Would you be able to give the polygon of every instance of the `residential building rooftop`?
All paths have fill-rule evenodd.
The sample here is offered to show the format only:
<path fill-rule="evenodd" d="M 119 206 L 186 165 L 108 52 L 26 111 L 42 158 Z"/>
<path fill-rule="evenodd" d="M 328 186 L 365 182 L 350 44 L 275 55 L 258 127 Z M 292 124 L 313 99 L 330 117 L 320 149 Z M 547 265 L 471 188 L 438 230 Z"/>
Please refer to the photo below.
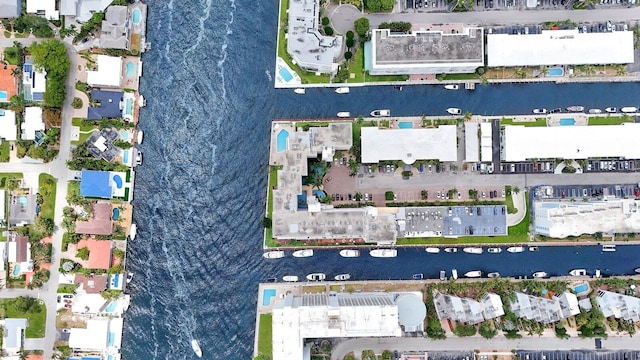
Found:
<path fill-rule="evenodd" d="M 44 93 L 46 89 L 46 71 L 37 69 L 35 65 L 33 64 L 31 59 L 26 59 L 25 63 L 23 66 L 23 75 L 22 79 L 23 87 L 23 94 L 26 101 L 43 101 Z"/>
<path fill-rule="evenodd" d="M 90 20 L 94 13 L 103 11 L 110 5 L 113 0 L 60 0 L 60 15 L 73 16 L 77 22 L 84 23 Z"/>
<path fill-rule="evenodd" d="M 598 296 L 596 297 L 596 301 L 600 310 L 603 314 L 605 318 L 614 317 L 618 319 L 623 319 L 627 321 L 631 321 L 635 323 L 640 321 L 640 298 L 620 294 L 603 290 L 598 290 Z"/>
<path fill-rule="evenodd" d="M 107 281 L 108 279 L 106 275 L 95 275 L 85 276 L 79 273 L 76 273 L 74 279 L 74 284 L 78 285 L 80 286 L 76 289 L 76 293 L 98 294 L 106 289 Z"/>
<path fill-rule="evenodd" d="M 7 141 L 15 141 L 17 138 L 17 134 L 16 115 L 14 111 L 8 110 L 0 110 L 0 138 Z"/>
<path fill-rule="evenodd" d="M 21 0 L 0 0 L 0 18 L 12 18 L 19 17 L 21 12 Z"/>
<path fill-rule="evenodd" d="M 28 320 L 24 318 L 6 318 L 4 320 L 4 324 L 5 332 L 4 330 L 3 348 L 11 352 L 16 352 L 20 350 L 23 346 L 24 332 L 28 325 Z"/>
<path fill-rule="evenodd" d="M 111 204 L 107 202 L 99 203 L 101 202 L 92 204 L 92 217 L 86 221 L 76 220 L 76 233 L 80 234 L 99 235 L 111 235 L 113 231 L 113 223 L 111 219 L 112 213 Z"/>
<path fill-rule="evenodd" d="M 35 14 L 43 17 L 48 20 L 59 20 L 59 12 L 56 8 L 56 0 L 26 0 L 26 12 L 29 14 Z"/>
<path fill-rule="evenodd" d="M 103 48 L 122 49 L 127 50 L 131 49 L 130 36 L 129 14 L 127 6 L 121 6 L 113 5 L 108 7 L 105 13 L 105 20 L 102 21 L 100 35 L 100 47 Z"/>
<path fill-rule="evenodd" d="M 85 197 L 110 199 L 112 196 L 112 185 L 110 179 L 111 173 L 107 171 L 86 170 L 82 170 L 81 174 L 80 191 L 80 195 Z"/>
<path fill-rule="evenodd" d="M 26 107 L 25 110 L 23 123 L 21 124 L 22 134 L 22 140 L 36 140 L 36 133 L 45 131 L 45 127 L 42 116 L 42 108 L 38 107 Z"/>
<path fill-rule="evenodd" d="M 447 319 L 469 324 L 477 324 L 485 320 L 483 314 L 484 308 L 481 303 L 472 299 L 459 297 L 441 293 L 437 293 L 434 297 L 434 303 L 437 315 L 440 320 Z"/>
<path fill-rule="evenodd" d="M 9 224 L 14 226 L 18 225 L 31 224 L 33 223 L 36 215 L 36 195 L 21 195 L 17 196 L 11 196 L 9 202 Z"/>
<path fill-rule="evenodd" d="M 89 250 L 89 256 L 86 268 L 93 269 L 108 270 L 111 266 L 111 254 L 112 244 L 111 240 L 96 240 L 92 238 L 80 240 L 77 245 L 78 249 L 85 247 Z"/>
<path fill-rule="evenodd" d="M 93 103 L 97 102 L 97 106 L 88 106 L 88 112 L 87 119 L 96 120 L 101 120 L 105 118 L 118 118 L 122 117 L 121 103 L 123 96 L 123 91 L 114 91 L 92 90 L 90 94 L 90 98 Z"/>
<path fill-rule="evenodd" d="M 525 318 L 533 321 L 540 322 L 545 324 L 554 323 L 563 319 L 564 318 L 558 300 L 544 298 L 516 292 L 516 299 L 511 302 L 511 310 L 516 316 Z"/>
<path fill-rule="evenodd" d="M 361 127 L 361 143 L 362 163 L 368 164 L 377 163 L 384 160 L 401 160 L 407 164 L 412 164 L 417 160 L 457 161 L 457 137 L 455 125 L 445 125 L 432 129 L 380 129 L 376 127 Z"/>
<path fill-rule="evenodd" d="M 98 132 L 94 130 L 86 141 L 88 145 L 87 149 L 90 154 L 96 158 L 111 162 L 113 162 L 120 154 L 123 151 L 112 143 L 119 138 L 119 134 L 117 130 L 113 128 L 104 128 Z"/>
<path fill-rule="evenodd" d="M 0 102 L 9 102 L 12 97 L 17 94 L 17 85 L 18 81 L 14 75 L 14 71 L 18 66 L 8 64 L 0 67 L 0 91 L 5 92 L 0 95 Z M 0 3 L 0 9 L 3 7 Z"/>
<path fill-rule="evenodd" d="M 87 70 L 87 83 L 92 86 L 101 87 L 120 87 L 122 82 L 122 70 L 123 62 L 121 57 L 116 57 L 104 55 L 97 55 L 96 64 L 96 70 Z"/>

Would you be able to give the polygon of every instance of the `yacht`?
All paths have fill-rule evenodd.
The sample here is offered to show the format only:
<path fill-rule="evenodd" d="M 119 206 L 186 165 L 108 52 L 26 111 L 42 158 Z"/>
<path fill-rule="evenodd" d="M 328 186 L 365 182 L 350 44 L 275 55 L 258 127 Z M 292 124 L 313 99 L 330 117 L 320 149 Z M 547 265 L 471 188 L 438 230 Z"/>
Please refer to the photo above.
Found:
<path fill-rule="evenodd" d="M 346 249 L 340 251 L 340 256 L 348 258 L 359 257 L 360 255 L 360 251 L 358 250 Z"/>
<path fill-rule="evenodd" d="M 531 246 L 527 249 L 531 252 L 535 252 L 539 250 L 539 248 L 535 246 Z"/>
<path fill-rule="evenodd" d="M 547 114 L 548 110 L 543 108 L 536 108 L 538 109 L 534 109 L 533 112 L 535 114 Z"/>
<path fill-rule="evenodd" d="M 500 277 L 500 273 L 498 272 L 490 272 L 492 273 L 488 273 L 487 276 L 489 278 L 498 278 Z"/>
<path fill-rule="evenodd" d="M 570 271 L 569 274 L 573 276 L 586 276 L 587 274 L 587 270 L 585 269 L 574 269 Z"/>
<path fill-rule="evenodd" d="M 640 274 L 640 267 L 635 269 L 634 268 L 634 272 Z"/>
<path fill-rule="evenodd" d="M 446 279 L 446 272 L 445 270 L 441 270 L 439 274 L 440 275 L 439 277 L 441 281 L 445 281 Z"/>
<path fill-rule="evenodd" d="M 533 273 L 533 277 L 536 278 L 543 278 L 548 276 L 548 274 L 547 273 L 543 271 L 541 271 Z"/>
<path fill-rule="evenodd" d="M 136 165 L 138 166 L 142 165 L 143 159 L 143 153 L 136 149 L 135 154 L 136 152 Z"/>
<path fill-rule="evenodd" d="M 440 248 L 434 247 L 428 247 L 425 249 L 427 253 L 431 253 L 436 254 L 440 252 Z"/>
<path fill-rule="evenodd" d="M 348 94 L 350 91 L 349 87 L 340 87 L 335 89 L 335 93 L 340 94 Z"/>
<path fill-rule="evenodd" d="M 191 341 L 191 345 L 193 350 L 199 359 L 200 358 L 201 358 L 203 353 L 199 345 L 197 340 L 193 339 Z"/>
<path fill-rule="evenodd" d="M 454 280 L 458 279 L 458 274 L 457 269 L 452 269 L 452 277 Z"/>
<path fill-rule="evenodd" d="M 277 259 L 282 258 L 285 256 L 285 252 L 280 250 L 281 251 L 270 251 L 263 253 L 263 257 L 267 259 Z"/>
<path fill-rule="evenodd" d="M 307 91 L 303 88 L 298 88 L 294 89 L 294 91 L 296 94 L 304 95 L 306 92 Z"/>
<path fill-rule="evenodd" d="M 565 109 L 569 112 L 580 112 L 584 111 L 584 107 L 582 106 L 570 106 Z"/>
<path fill-rule="evenodd" d="M 609 107 L 605 108 L 605 110 L 607 113 L 615 113 L 617 112 L 617 108 L 615 107 Z"/>
<path fill-rule="evenodd" d="M 351 116 L 350 112 L 346 112 L 346 111 L 344 112 L 338 112 L 337 115 L 338 118 L 347 118 L 351 117 Z"/>
<path fill-rule="evenodd" d="M 616 245 L 611 244 L 609 245 L 602 245 L 602 251 L 605 252 L 615 252 L 616 250 Z"/>
<path fill-rule="evenodd" d="M 374 117 L 389 117 L 390 115 L 390 110 L 386 109 L 381 109 L 383 110 L 375 110 L 370 113 L 371 116 Z"/>
<path fill-rule="evenodd" d="M 288 282 L 297 282 L 298 280 L 298 276 L 292 275 L 286 275 L 288 276 L 283 276 L 283 281 Z"/>
<path fill-rule="evenodd" d="M 373 257 L 385 258 L 389 258 L 396 257 L 397 255 L 397 250 L 395 249 L 375 249 L 370 251 L 370 255 Z"/>
<path fill-rule="evenodd" d="M 474 271 L 470 271 L 464 274 L 465 277 L 472 278 L 477 278 L 482 276 L 482 272 L 480 270 L 476 270 Z"/>
<path fill-rule="evenodd" d="M 621 112 L 626 113 L 634 113 L 638 112 L 638 108 L 636 107 L 622 107 L 620 110 Z"/>
<path fill-rule="evenodd" d="M 497 248 L 493 247 L 494 248 L 489 248 L 487 251 L 490 253 L 498 253 L 502 252 L 502 249 L 501 248 Z"/>
<path fill-rule="evenodd" d="M 553 108 L 555 109 L 551 109 L 549 112 L 550 114 L 553 113 L 560 113 L 562 112 L 562 108 Z"/>
<path fill-rule="evenodd" d="M 417 274 L 413 274 L 412 277 L 413 280 L 422 280 L 424 277 L 423 273 L 415 273 Z"/>
<path fill-rule="evenodd" d="M 142 144 L 143 140 L 143 131 L 141 130 L 137 130 L 136 139 L 136 140 L 138 144 Z"/>
<path fill-rule="evenodd" d="M 308 274 L 306 277 L 307 280 L 312 281 L 323 281 L 326 277 L 327 276 L 323 273 L 311 273 L 313 274 Z"/>
<path fill-rule="evenodd" d="M 507 248 L 507 252 L 514 253 L 520 253 L 525 251 L 524 247 L 520 246 L 513 246 L 515 247 L 511 247 Z"/>
<path fill-rule="evenodd" d="M 134 223 L 132 223 L 130 229 L 129 236 L 130 240 L 135 240 L 135 238 L 137 234 L 137 225 Z"/>
<path fill-rule="evenodd" d="M 350 279 L 350 274 L 340 274 L 336 276 L 335 275 L 335 280 L 340 281 L 345 281 Z"/>
<path fill-rule="evenodd" d="M 590 109 L 587 111 L 591 114 L 601 114 L 603 110 L 595 108 L 594 109 Z"/>
<path fill-rule="evenodd" d="M 483 249 L 482 248 L 474 247 L 465 247 L 467 248 L 463 248 L 463 252 L 471 254 L 481 254 L 483 253 Z"/>
<path fill-rule="evenodd" d="M 444 88 L 448 90 L 457 90 L 459 89 L 459 85 L 455 84 L 447 84 L 449 85 L 445 85 Z"/>
<path fill-rule="evenodd" d="M 600 269 L 596 269 L 595 276 L 593 277 L 597 278 L 601 278 L 601 273 Z"/>
<path fill-rule="evenodd" d="M 313 256 L 313 250 L 309 249 L 302 249 L 304 250 L 300 250 L 293 252 L 292 256 L 299 258 L 309 257 Z"/>
<path fill-rule="evenodd" d="M 448 108 L 446 109 L 447 113 L 448 113 L 452 115 L 460 115 L 462 112 L 462 110 L 458 108 Z"/>
<path fill-rule="evenodd" d="M 459 250 L 456 248 L 445 248 L 444 251 L 448 253 L 455 253 Z"/>
<path fill-rule="evenodd" d="M 133 273 L 129 272 L 127 275 L 126 280 L 126 284 L 128 284 L 132 281 L 133 275 Z"/>

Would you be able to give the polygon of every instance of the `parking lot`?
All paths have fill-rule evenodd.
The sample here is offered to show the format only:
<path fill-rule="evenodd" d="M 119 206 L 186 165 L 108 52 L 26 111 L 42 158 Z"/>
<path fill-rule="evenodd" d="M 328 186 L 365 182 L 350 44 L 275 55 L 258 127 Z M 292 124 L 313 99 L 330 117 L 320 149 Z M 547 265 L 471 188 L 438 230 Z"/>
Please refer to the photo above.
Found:
<path fill-rule="evenodd" d="M 613 352 L 609 351 L 606 352 L 587 350 L 557 351 L 521 351 L 523 350 L 517 352 L 519 359 L 524 360 L 640 360 L 640 351 L 617 351 Z"/>
<path fill-rule="evenodd" d="M 553 186 L 552 195 L 544 196 L 549 198 L 570 199 L 595 198 L 609 197 L 624 198 L 640 196 L 640 190 L 636 184 L 623 184 L 619 185 L 586 185 L 564 186 Z"/>
<path fill-rule="evenodd" d="M 506 207 L 502 205 L 496 206 L 464 206 L 448 207 L 443 220 L 443 236 L 462 236 L 481 235 L 485 236 L 502 235 L 507 235 L 506 216 Z"/>

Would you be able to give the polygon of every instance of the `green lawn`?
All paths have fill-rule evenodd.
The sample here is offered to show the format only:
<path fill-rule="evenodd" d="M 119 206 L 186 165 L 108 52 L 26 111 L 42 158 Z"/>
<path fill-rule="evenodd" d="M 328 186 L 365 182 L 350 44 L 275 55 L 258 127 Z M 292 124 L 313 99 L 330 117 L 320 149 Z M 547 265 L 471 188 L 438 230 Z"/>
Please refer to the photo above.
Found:
<path fill-rule="evenodd" d="M 14 173 L 6 172 L 4 173 L 0 173 L 0 188 L 5 188 L 7 184 L 7 180 L 10 179 L 22 179 L 23 177 L 23 173 Z"/>
<path fill-rule="evenodd" d="M 267 208 L 267 213 L 265 216 L 272 219 L 273 203 L 273 197 L 272 193 L 274 188 L 277 188 L 278 179 L 277 178 L 277 170 L 282 169 L 282 166 L 270 166 L 269 179 L 268 189 Z M 265 234 L 265 245 L 268 247 L 276 247 L 279 245 L 272 239 L 272 229 L 267 227 Z"/>
<path fill-rule="evenodd" d="M 79 140 L 75 141 L 71 141 L 72 146 L 73 145 L 79 145 L 85 142 L 91 134 L 92 129 L 93 130 L 99 130 L 99 126 L 87 125 L 83 125 L 82 122 L 83 118 L 73 118 L 72 121 L 72 125 L 80 128 Z"/>
<path fill-rule="evenodd" d="M 272 314 L 260 314 L 259 326 L 258 341 L 258 354 L 264 355 L 266 357 L 271 358 L 273 352 L 272 347 Z"/>
<path fill-rule="evenodd" d="M 618 125 L 627 122 L 634 122 L 627 114 L 622 116 L 603 116 L 589 117 L 588 124 L 591 125 Z"/>
<path fill-rule="evenodd" d="M 474 73 L 462 73 L 458 74 L 444 74 L 440 76 L 443 81 L 448 80 L 475 80 L 479 79 L 479 75 L 478 75 Z"/>
<path fill-rule="evenodd" d="M 10 158 L 10 145 L 8 141 L 4 140 L 3 140 L 1 145 L 0 143 L 0 162 L 8 162 Z"/>
<path fill-rule="evenodd" d="M 13 47 L 6 47 L 4 51 L 4 60 L 10 64 L 13 65 L 18 65 L 18 63 L 17 48 Z M 14 56 L 9 56 L 7 52 L 11 52 L 13 51 Z"/>
<path fill-rule="evenodd" d="M 26 328 L 25 335 L 26 338 L 39 338 L 44 337 L 45 333 L 46 313 L 46 307 L 38 302 L 33 307 L 33 311 L 25 312 L 19 311 L 16 306 L 18 299 L 4 299 L 1 303 L 2 309 L 4 310 L 6 318 L 28 318 L 28 327 Z"/>
<path fill-rule="evenodd" d="M 54 211 L 56 194 L 56 190 L 57 184 L 56 179 L 52 176 L 42 172 L 39 176 L 39 193 L 43 196 L 44 200 L 42 205 L 40 207 L 40 214 L 45 218 L 54 219 Z"/>
<path fill-rule="evenodd" d="M 500 122 L 501 125 L 521 125 L 527 127 L 536 127 L 547 126 L 547 123 L 545 118 L 537 118 L 536 121 L 528 122 L 514 122 L 513 119 L 503 118 Z"/>
<path fill-rule="evenodd" d="M 58 286 L 57 293 L 68 294 L 73 294 L 78 287 L 79 285 L 62 284 Z"/>

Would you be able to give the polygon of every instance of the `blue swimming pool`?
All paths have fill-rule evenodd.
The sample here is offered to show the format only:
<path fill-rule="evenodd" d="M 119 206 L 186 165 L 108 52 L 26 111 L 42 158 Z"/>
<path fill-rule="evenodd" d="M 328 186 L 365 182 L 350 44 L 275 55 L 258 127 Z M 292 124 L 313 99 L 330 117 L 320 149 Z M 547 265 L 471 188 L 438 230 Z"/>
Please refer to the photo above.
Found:
<path fill-rule="evenodd" d="M 109 313 L 111 313 L 115 311 L 117 306 L 117 302 L 116 301 L 112 301 L 105 309 L 104 312 Z"/>
<path fill-rule="evenodd" d="M 0 91 L 0 101 L 7 101 L 8 97 L 8 95 L 6 91 Z"/>
<path fill-rule="evenodd" d="M 581 284 L 574 287 L 574 291 L 578 294 L 583 293 L 581 292 L 586 292 L 589 288 L 588 284 L 584 283 L 585 284 Z"/>
<path fill-rule="evenodd" d="M 575 119 L 571 118 L 562 118 L 559 120 L 559 124 L 562 126 L 571 126 L 575 125 Z"/>
<path fill-rule="evenodd" d="M 123 154 L 123 162 L 124 164 L 128 164 L 129 156 L 129 151 L 124 151 Z"/>
<path fill-rule="evenodd" d="M 112 211 L 112 220 L 117 221 L 119 219 L 120 215 L 120 210 L 118 208 L 114 208 Z M 117 273 L 116 276 L 117 278 Z"/>
<path fill-rule="evenodd" d="M 112 280 L 112 287 L 117 288 L 119 288 L 120 280 L 120 276 L 122 276 L 118 273 L 115 273 Z M 114 209 L 114 211 L 117 210 L 119 211 L 119 209 Z"/>
<path fill-rule="evenodd" d="M 136 25 L 140 24 L 141 20 L 141 10 L 139 9 L 134 9 L 132 12 L 132 21 L 134 25 Z"/>
<path fill-rule="evenodd" d="M 287 143 L 289 135 L 287 131 L 283 129 L 278 133 L 277 138 L 277 152 L 282 152 L 287 150 Z"/>
<path fill-rule="evenodd" d="M 284 67 L 280 67 L 278 71 L 281 77 L 282 77 L 285 82 L 288 82 L 292 80 L 293 79 L 293 75 L 285 68 Z"/>
<path fill-rule="evenodd" d="M 318 198 L 320 200 L 324 200 L 322 199 L 326 198 L 326 193 L 322 190 L 312 190 L 312 194 Z"/>
<path fill-rule="evenodd" d="M 133 77 L 135 74 L 135 68 L 134 64 L 130 61 L 126 63 L 126 76 L 129 77 Z"/>
<path fill-rule="evenodd" d="M 17 199 L 19 203 L 23 205 L 27 205 L 27 201 L 28 202 L 26 197 L 22 196 L 19 196 L 21 197 L 17 197 L 19 198 Z"/>
<path fill-rule="evenodd" d="M 114 345 L 115 333 L 109 332 L 108 335 L 108 339 L 107 344 L 108 346 L 112 346 Z"/>
<path fill-rule="evenodd" d="M 133 103 L 133 99 L 130 98 L 126 100 L 125 109 L 125 115 L 127 115 L 132 116 L 134 111 Z"/>
<path fill-rule="evenodd" d="M 564 76 L 564 71 L 562 68 L 558 67 L 553 67 L 555 68 L 549 68 L 547 72 L 547 76 L 554 77 Z"/>
<path fill-rule="evenodd" d="M 276 294 L 276 290 L 274 289 L 265 289 L 263 292 L 263 306 L 268 306 L 271 304 L 271 300 Z"/>
<path fill-rule="evenodd" d="M 129 139 L 129 132 L 125 130 L 121 130 L 119 134 L 121 139 L 125 141 L 128 141 Z"/>
<path fill-rule="evenodd" d="M 13 271 L 13 275 L 16 276 L 18 276 L 20 273 L 20 265 L 18 264 L 17 263 L 14 267 Z"/>
<path fill-rule="evenodd" d="M 114 174 L 113 179 L 114 184 L 115 182 L 116 188 L 121 189 L 123 185 L 123 181 L 120 175 L 115 175 Z"/>
<path fill-rule="evenodd" d="M 413 128 L 413 122 L 399 122 L 398 124 L 398 128 L 403 129 L 408 129 Z"/>

